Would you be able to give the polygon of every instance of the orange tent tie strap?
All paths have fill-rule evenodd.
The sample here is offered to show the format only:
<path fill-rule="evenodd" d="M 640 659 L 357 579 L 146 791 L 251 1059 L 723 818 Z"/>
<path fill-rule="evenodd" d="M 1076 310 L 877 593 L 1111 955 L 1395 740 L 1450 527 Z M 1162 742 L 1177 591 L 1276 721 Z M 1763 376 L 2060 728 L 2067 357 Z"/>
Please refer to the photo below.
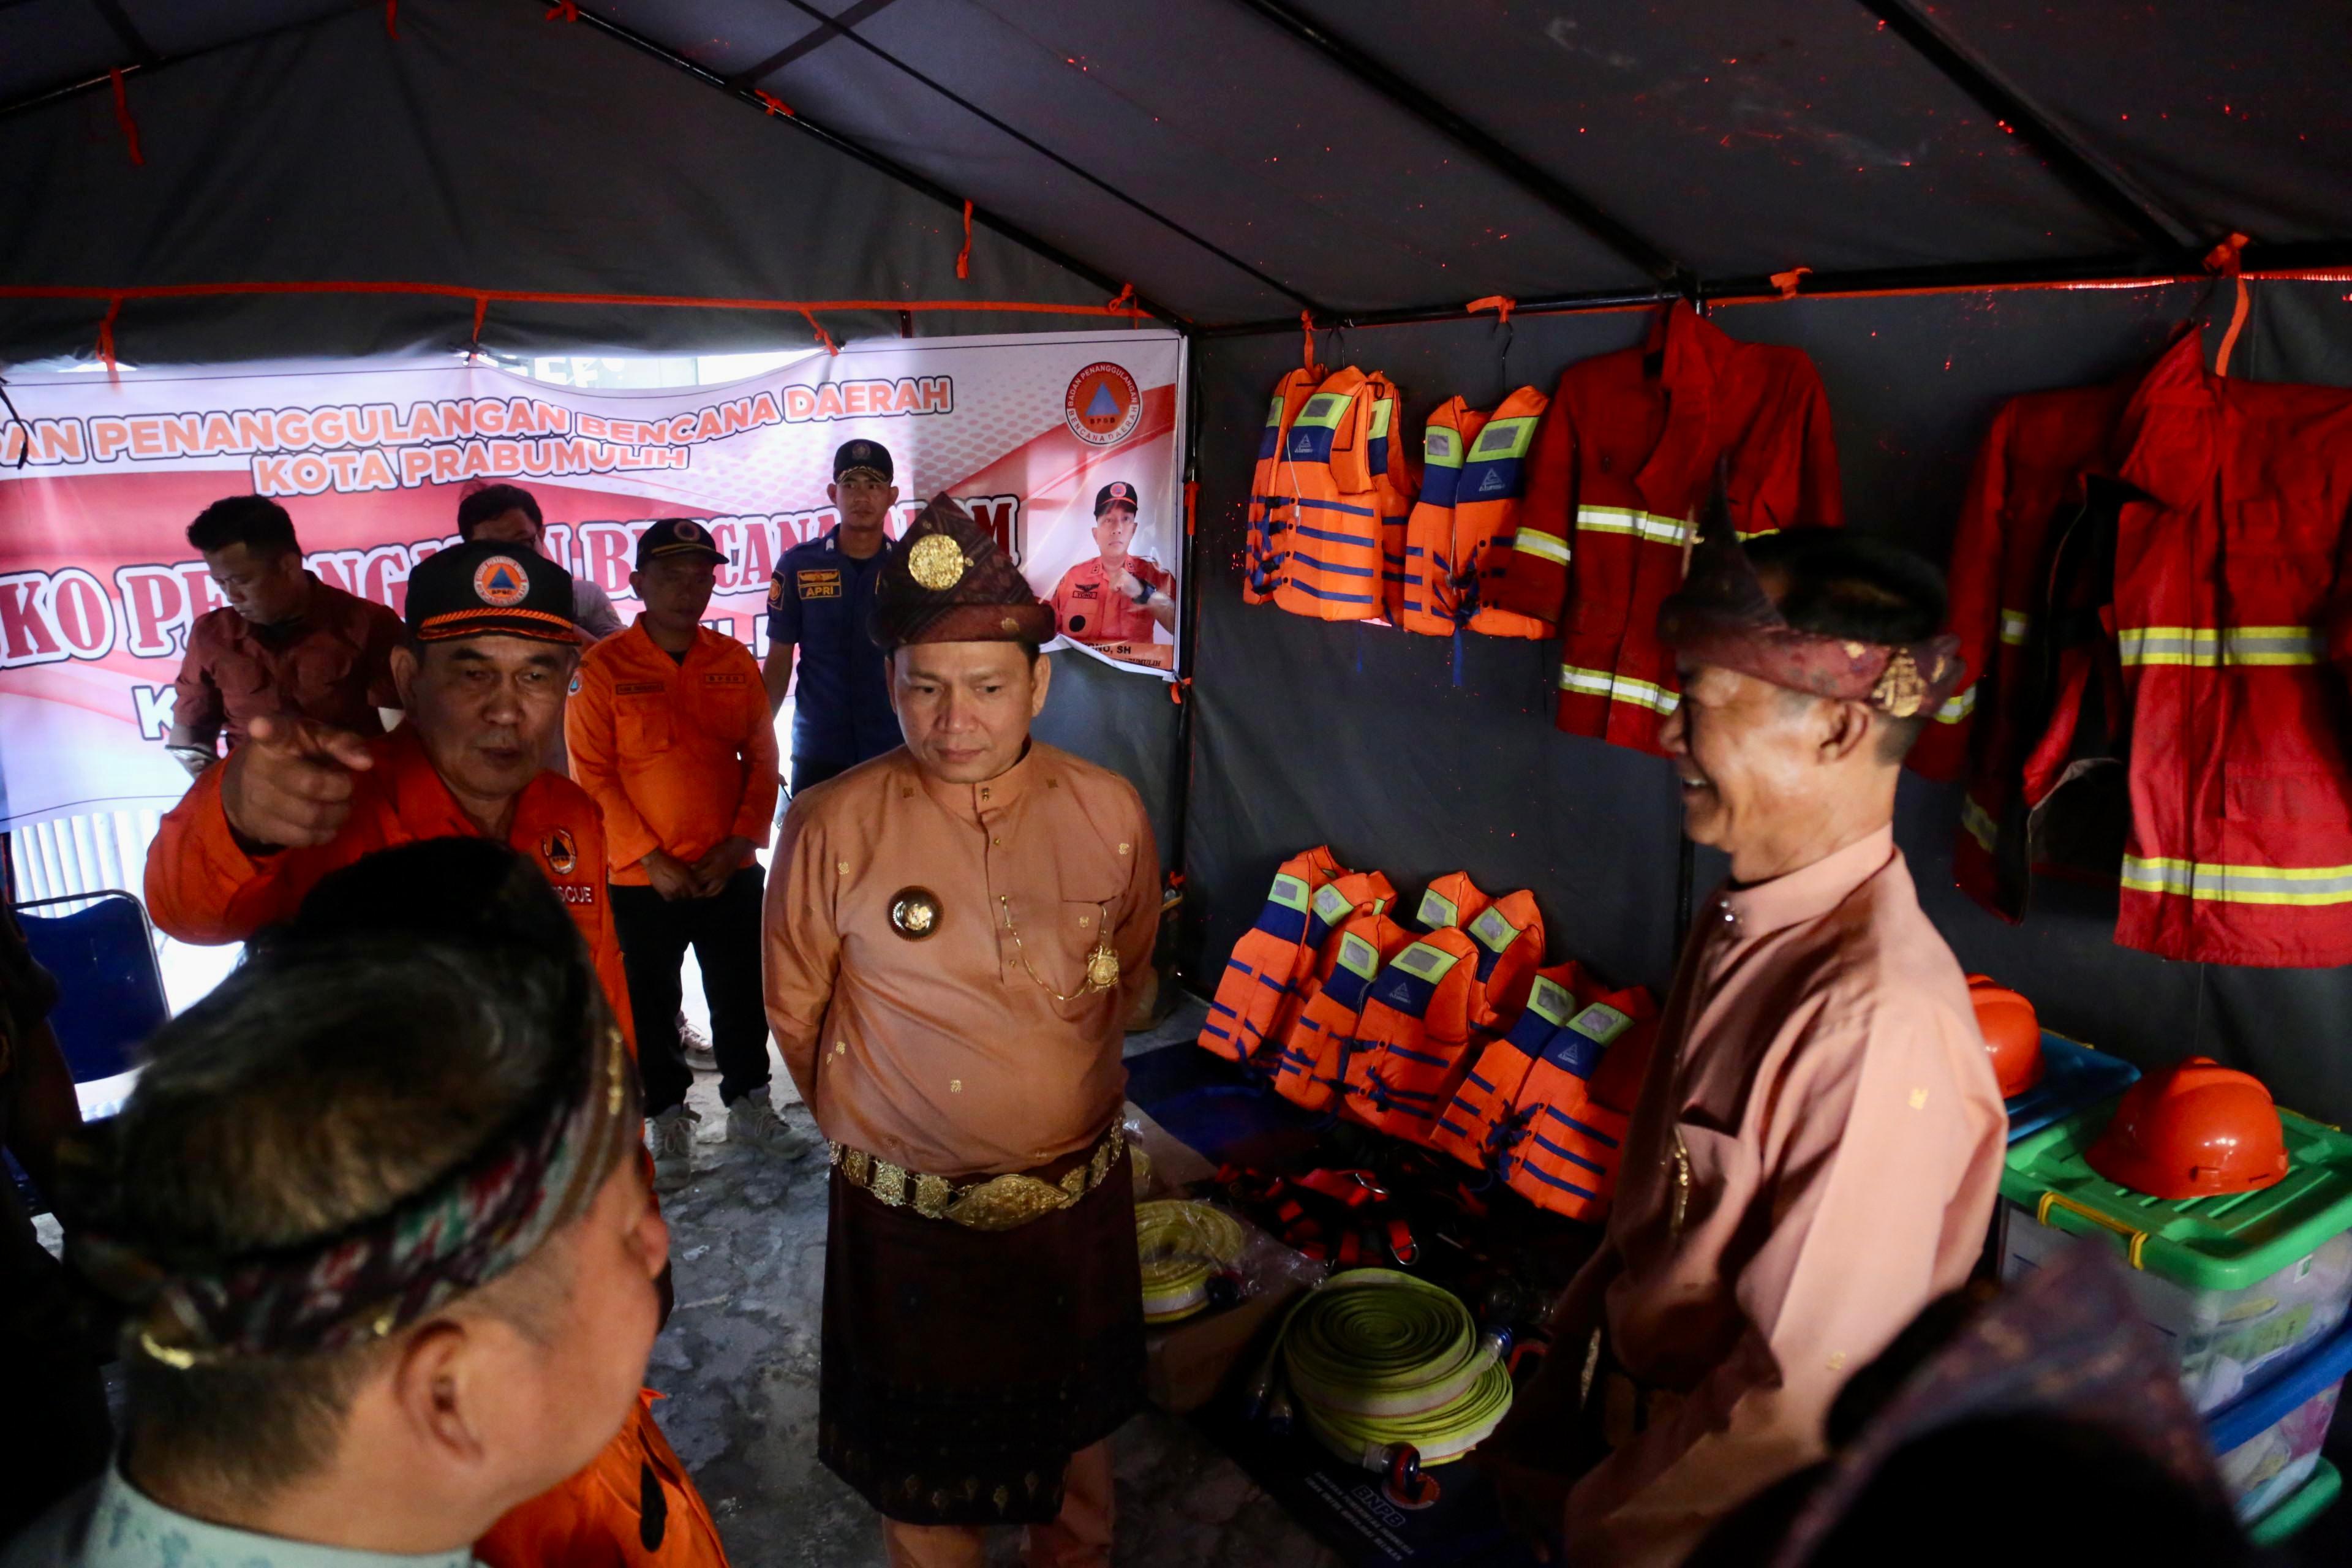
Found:
<path fill-rule="evenodd" d="M 1130 282 L 1124 282 L 1118 294 L 1107 302 L 1105 309 L 1107 313 L 1122 313 L 1128 316 L 1131 324 L 1141 318 L 1143 312 L 1136 302 L 1134 285 Z"/>
<path fill-rule="evenodd" d="M 790 106 L 772 93 L 760 89 L 754 89 L 753 95 L 762 105 L 766 113 L 772 116 L 794 117 L 794 112 Z"/>
<path fill-rule="evenodd" d="M 2242 265 L 2243 248 L 2249 242 L 2249 237 L 2242 233 L 2232 233 L 2208 254 L 2203 262 L 2208 270 L 2234 280 L 2235 297 L 2231 318 L 2216 355 L 2215 374 L 2227 376 L 2229 363 L 2250 311 L 2250 295 Z"/>
<path fill-rule="evenodd" d="M 1188 540 L 1194 536 L 1196 526 L 1197 500 L 1199 487 L 1198 481 L 1186 481 L 1183 486 L 1185 535 Z"/>
<path fill-rule="evenodd" d="M 960 281 L 969 279 L 972 240 L 971 236 L 973 210 L 973 204 L 969 198 L 962 203 L 961 217 L 962 226 L 962 244 L 955 262 L 955 275 Z"/>
<path fill-rule="evenodd" d="M 1510 297 L 1496 295 L 1486 297 L 1471 301 L 1465 307 L 1465 312 L 1474 314 L 1486 309 L 1497 311 L 1497 326 L 1507 325 L 1517 306 L 1517 300 Z"/>
<path fill-rule="evenodd" d="M 478 295 L 475 300 L 472 325 L 472 332 L 469 356 L 479 353 L 481 332 L 489 301 L 487 295 Z"/>
<path fill-rule="evenodd" d="M 1800 292 L 1802 279 L 1811 274 L 1811 268 L 1802 266 L 1769 275 L 1769 279 L 1784 300 L 1796 298 Z"/>
<path fill-rule="evenodd" d="M 558 0 L 546 14 L 545 20 L 560 20 L 569 23 L 578 22 L 578 11 L 576 0 Z"/>
<path fill-rule="evenodd" d="M 119 371 L 114 341 L 114 328 L 123 301 L 121 296 L 115 296 L 110 300 L 100 325 L 96 345 L 98 355 L 106 367 L 110 384 L 119 385 Z"/>
<path fill-rule="evenodd" d="M 396 42 L 399 37 L 396 22 L 398 5 L 398 0 L 386 0 L 385 12 L 385 26 L 388 36 Z"/>
<path fill-rule="evenodd" d="M 840 349 L 835 341 L 821 324 L 814 314 L 805 308 L 800 311 L 829 355 L 838 355 Z"/>
<path fill-rule="evenodd" d="M 124 136 L 130 159 L 134 165 L 143 166 L 144 162 L 136 124 L 128 105 L 124 72 L 119 68 L 109 70 L 117 122 Z"/>
<path fill-rule="evenodd" d="M 1311 375 L 1317 368 L 1315 352 L 1314 335 L 1315 327 L 1310 311 L 1302 310 L 1300 316 L 1302 333 L 1302 368 Z"/>

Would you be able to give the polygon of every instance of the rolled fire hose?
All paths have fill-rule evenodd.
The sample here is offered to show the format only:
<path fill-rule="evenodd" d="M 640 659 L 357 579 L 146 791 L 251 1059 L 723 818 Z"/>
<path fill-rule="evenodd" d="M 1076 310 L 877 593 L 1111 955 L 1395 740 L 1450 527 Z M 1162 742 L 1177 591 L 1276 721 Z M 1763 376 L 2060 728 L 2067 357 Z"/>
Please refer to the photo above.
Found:
<path fill-rule="evenodd" d="M 1309 1430 L 1334 1455 L 1352 1465 L 1380 1469 L 1397 1445 L 1411 1445 L 1425 1467 L 1460 1458 L 1491 1433 L 1510 1407 L 1513 1387 L 1506 1359 L 1507 1338 L 1480 1334 L 1466 1306 L 1444 1289 L 1394 1270 L 1366 1268 L 1342 1273 L 1299 1300 L 1283 1330 L 1282 1354 L 1290 1389 Z"/>
<path fill-rule="evenodd" d="M 1210 1281 L 1234 1266 L 1245 1247 L 1245 1234 L 1240 1222 L 1224 1211 L 1202 1203 L 1165 1200 L 1139 1204 L 1136 1212 L 1146 1324 L 1172 1323 L 1200 1311 L 1210 1301 Z"/>

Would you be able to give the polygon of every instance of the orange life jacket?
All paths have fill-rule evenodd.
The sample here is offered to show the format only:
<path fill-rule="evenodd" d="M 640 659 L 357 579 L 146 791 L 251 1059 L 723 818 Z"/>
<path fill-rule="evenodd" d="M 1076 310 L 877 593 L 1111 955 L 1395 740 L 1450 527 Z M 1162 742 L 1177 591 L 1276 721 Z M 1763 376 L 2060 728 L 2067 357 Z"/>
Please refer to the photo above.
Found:
<path fill-rule="evenodd" d="M 1500 575 L 1488 555 L 1513 547 L 1525 485 L 1526 463 L 1549 398 L 1534 387 L 1520 387 L 1489 413 L 1474 410 L 1458 395 L 1432 414 L 1425 430 L 1422 485 L 1407 525 L 1398 613 L 1405 630 L 1446 637 L 1465 629 L 1496 636 L 1532 638 L 1557 636 L 1557 623 L 1498 608 L 1486 603 L 1487 580 Z"/>
<path fill-rule="evenodd" d="M 1437 1117 L 1450 1103 L 1485 1037 L 1506 1028 L 1523 1008 L 1541 959 L 1545 931 L 1532 894 L 1522 890 L 1487 903 L 1461 925 L 1443 927 L 1403 951 L 1387 966 L 1363 1007 L 1347 1072 L 1350 1112 L 1382 1131 L 1424 1143 L 1433 1136 Z M 1483 900 L 1465 875 L 1456 874 L 1467 898 Z"/>
<path fill-rule="evenodd" d="M 1382 872 L 1348 872 L 1317 889 L 1310 900 L 1309 915 L 1304 941 L 1315 956 L 1307 973 L 1298 977 L 1289 995 L 1285 997 L 1265 1036 L 1269 1044 L 1278 1047 L 1332 968 L 1333 932 L 1359 913 L 1386 910 L 1395 900 L 1395 890 Z"/>
<path fill-rule="evenodd" d="M 1286 499 L 1289 510 L 1274 601 L 1282 608 L 1319 620 L 1377 619 L 1385 608 L 1382 553 L 1384 469 L 1396 457 L 1388 433 L 1395 416 L 1395 394 L 1383 378 L 1349 366 L 1339 371 L 1318 386 L 1282 436 L 1283 457 L 1275 477 L 1274 493 Z M 1376 437 L 1384 468 L 1377 474 L 1371 463 Z"/>
<path fill-rule="evenodd" d="M 598 1457 L 569 1480 L 506 1513 L 475 1547 L 475 1555 L 488 1568 L 727 1568 L 728 1560 L 711 1516 L 694 1482 L 651 1416 L 651 1404 L 663 1396 L 646 1389 L 636 1408 Z"/>
<path fill-rule="evenodd" d="M 1277 384 L 1264 428 L 1248 504 L 1243 598 L 1245 604 L 1261 604 L 1272 600 L 1283 563 L 1280 552 L 1289 527 L 1291 496 L 1278 489 L 1277 476 L 1284 458 L 1284 445 L 1291 424 L 1326 374 L 1320 367 L 1289 371 Z"/>
<path fill-rule="evenodd" d="M 1333 932 L 1321 960 L 1319 979 L 1292 1026 L 1277 1040 L 1276 1089 L 1307 1110 L 1328 1109 L 1343 1087 L 1347 1064 L 1354 1047 L 1363 1001 L 1383 965 L 1413 939 L 1383 908 L 1353 915 Z"/>
<path fill-rule="evenodd" d="M 1509 1157 L 1501 1142 L 1513 1128 L 1512 1114 L 1530 1072 L 1557 1031 L 1566 1026 L 1578 1011 L 1576 994 L 1586 983 L 1580 964 L 1573 960 L 1538 972 L 1525 1005 L 1508 1031 L 1483 1047 L 1450 1105 L 1441 1115 L 1431 1139 L 1433 1146 L 1474 1167 L 1489 1170 L 1496 1156 Z"/>
<path fill-rule="evenodd" d="M 1431 883 L 1417 904 L 1412 920 L 1424 931 L 1433 931 L 1464 924 L 1482 914 L 1492 900 L 1475 886 L 1466 872 L 1454 872 L 1441 877 Z"/>
<path fill-rule="evenodd" d="M 1262 1057 L 1280 1007 L 1295 984 L 1310 973 L 1320 953 L 1307 941 L 1315 892 L 1347 873 L 1322 845 L 1282 863 L 1255 922 L 1238 941 L 1217 987 L 1199 1042 L 1204 1048 L 1228 1060 L 1247 1063 Z"/>
<path fill-rule="evenodd" d="M 1371 433 L 1369 438 L 1367 463 L 1374 477 L 1375 507 L 1381 517 L 1381 615 L 1393 624 L 1400 611 L 1409 519 L 1421 484 L 1411 459 L 1411 446 L 1402 425 L 1402 398 L 1384 374 L 1370 373 L 1375 387 Z"/>
<path fill-rule="evenodd" d="M 1591 1091 L 1601 1063 L 1611 1061 L 1610 1078 L 1625 1081 L 1614 1057 L 1637 1068 L 1644 1064 L 1657 1028 L 1657 1009 L 1646 990 L 1637 987 L 1591 1000 L 1557 1031 L 1528 1074 L 1512 1117 L 1513 1130 L 1500 1134 L 1496 1166 L 1507 1184 L 1538 1205 L 1576 1219 L 1597 1223 L 1605 1216 L 1622 1160 L 1632 1107 L 1608 1104 Z"/>

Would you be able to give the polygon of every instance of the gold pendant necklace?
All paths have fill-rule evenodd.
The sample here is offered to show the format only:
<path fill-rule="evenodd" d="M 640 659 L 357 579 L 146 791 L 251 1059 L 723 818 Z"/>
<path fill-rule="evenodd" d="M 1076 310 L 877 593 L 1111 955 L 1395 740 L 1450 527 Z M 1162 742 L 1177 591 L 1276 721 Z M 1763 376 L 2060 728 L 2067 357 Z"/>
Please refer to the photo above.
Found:
<path fill-rule="evenodd" d="M 1025 955 L 1025 948 L 1010 908 L 1009 896 L 1000 894 L 1000 905 L 1003 912 L 1005 928 L 1014 941 L 1017 958 L 1031 979 L 1059 1003 L 1067 1003 L 1115 989 L 1123 977 L 1122 965 L 1108 936 L 1108 905 L 1097 905 L 1098 938 L 1086 958 L 1084 984 L 1079 991 L 1066 995 L 1056 991 L 1033 968 Z"/>

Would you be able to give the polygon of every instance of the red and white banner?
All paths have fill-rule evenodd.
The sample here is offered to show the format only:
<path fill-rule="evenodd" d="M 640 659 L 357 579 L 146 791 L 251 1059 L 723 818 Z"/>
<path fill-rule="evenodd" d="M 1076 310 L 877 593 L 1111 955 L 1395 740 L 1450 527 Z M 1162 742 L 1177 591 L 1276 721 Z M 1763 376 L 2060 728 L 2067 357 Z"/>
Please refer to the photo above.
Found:
<path fill-rule="evenodd" d="M 1040 595 L 1064 606 L 1065 645 L 1164 679 L 1174 674 L 1174 635 L 1122 602 L 1088 619 L 1105 582 L 1151 582 L 1174 599 L 1181 572 L 1182 339 L 1154 330 L 857 344 L 730 385 L 610 393 L 550 384 L 481 364 L 345 363 L 250 372 L 234 368 L 11 376 L 16 420 L 0 412 L 0 829 L 52 817 L 174 801 L 186 777 L 161 749 L 191 620 L 225 604 L 184 530 L 204 506 L 229 493 L 259 492 L 287 506 L 312 571 L 335 584 L 400 609 L 413 564 L 455 541 L 456 508 L 470 486 L 520 482 L 545 511 L 548 554 L 601 584 L 628 616 L 635 534 L 659 516 L 702 517 L 732 561 L 720 570 L 710 618 L 765 657 L 765 588 L 782 552 L 835 525 L 825 494 L 835 447 L 862 436 L 892 452 L 904 524 L 931 495 L 951 493 L 996 531 Z M 1096 498 L 1111 485 L 1127 485 L 1138 514 L 1131 542 L 1096 523 Z"/>

